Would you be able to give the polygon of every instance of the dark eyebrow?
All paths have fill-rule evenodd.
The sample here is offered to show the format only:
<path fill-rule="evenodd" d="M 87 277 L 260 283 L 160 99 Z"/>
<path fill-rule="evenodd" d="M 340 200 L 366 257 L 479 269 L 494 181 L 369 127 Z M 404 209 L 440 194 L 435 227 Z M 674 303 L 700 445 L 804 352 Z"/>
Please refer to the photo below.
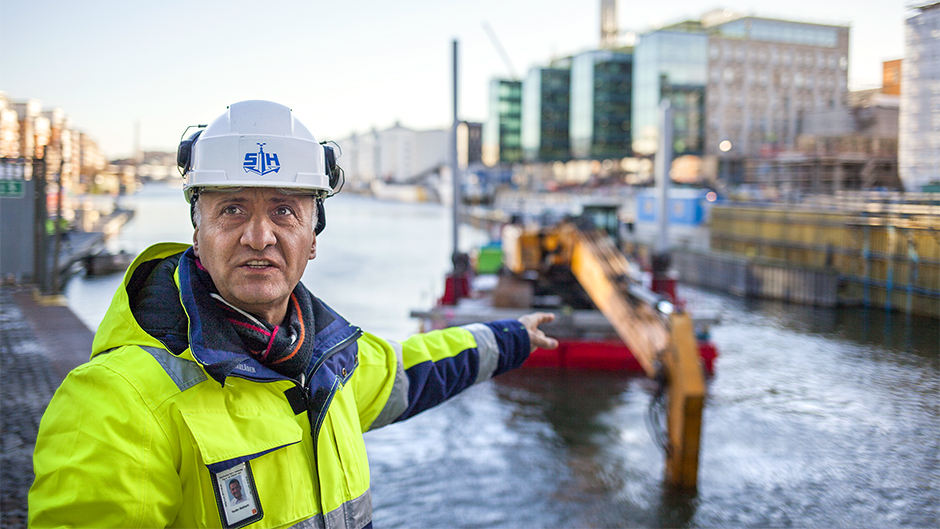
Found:
<path fill-rule="evenodd" d="M 231 196 L 224 196 L 219 199 L 219 205 L 243 204 L 247 202 L 247 199 L 243 197 L 233 195 Z"/>

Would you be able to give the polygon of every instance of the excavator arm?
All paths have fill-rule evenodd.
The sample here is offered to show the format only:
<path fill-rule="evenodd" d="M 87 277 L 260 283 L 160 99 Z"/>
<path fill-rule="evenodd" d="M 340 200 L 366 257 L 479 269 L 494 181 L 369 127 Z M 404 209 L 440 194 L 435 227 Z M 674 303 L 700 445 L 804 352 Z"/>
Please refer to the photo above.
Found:
<path fill-rule="evenodd" d="M 668 437 L 666 471 L 666 481 L 681 488 L 692 489 L 696 488 L 701 429 L 705 392 L 705 383 L 692 321 L 686 313 L 675 310 L 675 306 L 630 280 L 628 260 L 616 248 L 610 238 L 597 232 L 584 232 L 569 223 L 560 228 L 560 243 L 564 248 L 560 255 L 570 255 L 570 267 L 575 277 L 640 363 L 649 377 L 666 376 L 668 403 L 666 424 Z"/>

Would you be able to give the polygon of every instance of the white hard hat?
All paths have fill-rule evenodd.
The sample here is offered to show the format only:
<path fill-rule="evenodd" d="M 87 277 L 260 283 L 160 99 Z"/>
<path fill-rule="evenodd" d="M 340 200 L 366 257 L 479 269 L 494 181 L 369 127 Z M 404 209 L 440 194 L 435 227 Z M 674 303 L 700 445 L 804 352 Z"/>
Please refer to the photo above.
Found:
<path fill-rule="evenodd" d="M 286 192 L 305 193 L 325 197 L 338 191 L 340 175 L 335 160 L 339 153 L 333 151 L 332 147 L 320 144 L 304 125 L 292 115 L 290 108 L 270 101 L 250 100 L 232 104 L 224 114 L 180 144 L 177 160 L 185 178 L 184 193 L 191 203 L 194 191 L 204 188 L 276 187 Z"/>

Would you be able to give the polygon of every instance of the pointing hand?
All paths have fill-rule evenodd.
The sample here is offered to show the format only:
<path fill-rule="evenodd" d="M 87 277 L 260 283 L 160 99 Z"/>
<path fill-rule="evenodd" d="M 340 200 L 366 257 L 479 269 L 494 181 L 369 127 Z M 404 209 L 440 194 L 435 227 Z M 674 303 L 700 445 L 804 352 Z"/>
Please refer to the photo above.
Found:
<path fill-rule="evenodd" d="M 524 315 L 518 318 L 518 319 L 524 326 L 528 332 L 531 346 L 530 353 L 537 348 L 550 349 L 554 349 L 558 347 L 558 341 L 545 335 L 545 333 L 538 328 L 539 325 L 553 321 L 555 319 L 555 315 L 551 313 L 537 312 Z"/>

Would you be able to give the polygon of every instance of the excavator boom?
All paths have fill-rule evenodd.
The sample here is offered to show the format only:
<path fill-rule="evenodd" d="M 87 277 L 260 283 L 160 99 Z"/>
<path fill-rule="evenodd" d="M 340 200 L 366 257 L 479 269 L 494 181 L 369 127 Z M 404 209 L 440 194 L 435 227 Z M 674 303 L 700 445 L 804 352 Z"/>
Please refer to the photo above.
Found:
<path fill-rule="evenodd" d="M 700 362 L 698 346 L 691 318 L 686 313 L 675 311 L 671 303 L 661 304 L 655 294 L 643 290 L 639 285 L 631 284 L 628 262 L 609 237 L 598 231 L 585 232 L 567 223 L 560 228 L 560 245 L 571 247 L 559 254 L 570 254 L 570 268 L 580 284 L 626 344 L 650 377 L 659 376 L 659 369 L 663 369 L 668 386 L 667 431 L 668 436 L 666 480 L 679 488 L 694 489 L 697 482 L 698 460 L 705 392 L 704 373 Z"/>

